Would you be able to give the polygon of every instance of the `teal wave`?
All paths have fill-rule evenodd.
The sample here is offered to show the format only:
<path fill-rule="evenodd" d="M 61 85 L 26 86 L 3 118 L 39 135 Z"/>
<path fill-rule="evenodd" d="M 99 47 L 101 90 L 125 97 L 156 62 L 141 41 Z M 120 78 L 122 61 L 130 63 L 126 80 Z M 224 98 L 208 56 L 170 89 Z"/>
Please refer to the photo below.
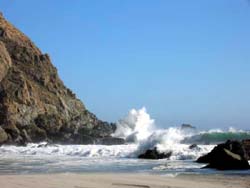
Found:
<path fill-rule="evenodd" d="M 197 135 L 191 136 L 193 137 L 185 138 L 183 141 L 183 142 L 188 143 L 205 144 L 214 144 L 227 141 L 228 140 L 239 140 L 250 139 L 250 132 L 214 132 L 208 133 L 209 132 L 205 133 L 201 133 Z"/>

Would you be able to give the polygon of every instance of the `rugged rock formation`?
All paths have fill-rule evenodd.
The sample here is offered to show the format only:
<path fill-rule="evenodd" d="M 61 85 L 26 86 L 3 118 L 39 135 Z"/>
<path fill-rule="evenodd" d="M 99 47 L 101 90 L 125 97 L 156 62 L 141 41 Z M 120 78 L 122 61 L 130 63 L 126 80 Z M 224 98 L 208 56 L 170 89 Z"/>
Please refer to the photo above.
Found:
<path fill-rule="evenodd" d="M 115 126 L 97 119 L 96 116 L 89 112 L 80 100 L 78 100 L 73 92 L 65 86 L 58 76 L 56 68 L 51 63 L 49 55 L 43 53 L 26 36 L 7 21 L 0 14 L 0 143 L 19 144 L 24 144 L 28 142 L 32 142 L 49 141 L 55 143 L 89 144 L 109 139 L 109 143 L 116 139 L 109 136 L 115 131 Z"/>
<path fill-rule="evenodd" d="M 230 140 L 225 143 L 217 145 L 210 153 L 199 158 L 198 158 L 197 162 L 200 163 L 205 163 L 209 164 L 204 168 L 214 168 L 220 170 L 232 170 L 245 169 L 249 169 L 250 167 L 248 163 L 247 159 L 249 159 L 248 152 L 246 152 L 246 149 L 244 145 L 244 141 L 241 142 L 237 141 L 230 141 Z"/>
<path fill-rule="evenodd" d="M 146 150 L 146 152 L 142 154 L 141 154 L 137 157 L 140 159 L 153 159 L 151 160 L 163 159 L 170 158 L 170 157 L 172 154 L 172 152 L 168 152 L 164 153 L 165 152 L 159 152 L 155 146 L 153 149 L 150 149 Z"/>

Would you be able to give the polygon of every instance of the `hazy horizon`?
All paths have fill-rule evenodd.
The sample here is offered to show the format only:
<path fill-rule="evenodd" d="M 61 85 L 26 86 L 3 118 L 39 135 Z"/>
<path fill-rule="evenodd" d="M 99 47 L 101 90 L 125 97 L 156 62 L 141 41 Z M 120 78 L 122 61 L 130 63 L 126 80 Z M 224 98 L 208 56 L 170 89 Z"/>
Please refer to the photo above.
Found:
<path fill-rule="evenodd" d="M 193 0 L 189 1 L 146 1 L 138 0 L 118 1 L 114 0 L 100 1 L 96 0 L 90 1 L 63 1 L 55 0 L 33 1 L 1 0 L 0 9 L 8 20 L 33 40 L 42 51 L 49 54 L 60 75 L 66 86 L 73 90 L 84 103 L 86 107 L 100 118 L 107 121 L 115 121 L 126 115 L 130 109 L 145 107 L 158 126 L 164 127 L 177 126 L 183 123 L 189 123 L 201 129 L 232 127 L 242 129 L 249 129 L 250 115 L 250 82 L 250 27 L 249 23 L 250 13 L 250 7 L 248 1 L 244 0 L 240 1 L 227 0 L 202 2 Z"/>

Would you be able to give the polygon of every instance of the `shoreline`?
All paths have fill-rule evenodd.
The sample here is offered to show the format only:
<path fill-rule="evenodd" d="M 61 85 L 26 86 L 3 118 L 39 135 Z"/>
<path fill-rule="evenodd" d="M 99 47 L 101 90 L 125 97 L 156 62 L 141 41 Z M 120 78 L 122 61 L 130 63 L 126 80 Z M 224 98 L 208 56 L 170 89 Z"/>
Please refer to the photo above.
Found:
<path fill-rule="evenodd" d="M 38 188 L 54 188 L 58 187 L 63 188 L 130 188 L 189 188 L 198 188 L 202 187 L 207 188 L 227 188 L 232 187 L 243 188 L 250 187 L 250 175 L 242 176 L 243 177 L 237 176 L 237 178 L 233 175 L 178 175 L 175 177 L 170 177 L 166 175 L 147 174 L 137 173 L 131 173 L 133 174 L 125 173 L 83 173 L 79 174 L 71 173 L 63 173 L 59 174 L 48 174 L 14 175 L 0 175 L 1 188 L 22 188 L 20 187 L 31 188 L 35 187 Z"/>

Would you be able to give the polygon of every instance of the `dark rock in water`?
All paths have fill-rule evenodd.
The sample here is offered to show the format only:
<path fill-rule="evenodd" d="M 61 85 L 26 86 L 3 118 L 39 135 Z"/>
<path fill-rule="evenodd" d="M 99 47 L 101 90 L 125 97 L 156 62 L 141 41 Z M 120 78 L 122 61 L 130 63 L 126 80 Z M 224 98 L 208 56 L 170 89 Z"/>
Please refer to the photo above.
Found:
<path fill-rule="evenodd" d="M 98 119 L 95 115 L 88 111 L 82 102 L 76 98 L 75 94 L 63 84 L 62 80 L 58 76 L 57 70 L 52 64 L 48 54 L 43 54 L 34 44 L 31 40 L 7 21 L 0 14 L 0 129 L 0 143 L 23 145 L 29 142 L 37 142 L 46 141 L 52 143 L 75 144 L 95 143 L 96 140 L 108 138 L 111 145 L 110 135 L 114 132 L 116 128 L 115 124 L 109 124 Z M 114 139 L 114 144 L 118 141 Z"/>
<path fill-rule="evenodd" d="M 193 149 L 198 147 L 197 144 L 193 144 L 189 146 L 189 149 Z"/>
<path fill-rule="evenodd" d="M 204 168 L 214 168 L 220 170 L 231 170 L 248 169 L 250 168 L 246 156 L 245 148 L 243 146 L 241 142 L 237 141 L 230 141 L 230 140 L 226 142 L 227 143 L 217 145 L 210 153 L 199 158 L 198 158 L 197 162 L 200 163 L 208 163 L 208 165 Z"/>
<path fill-rule="evenodd" d="M 193 144 L 189 146 L 189 149 L 194 150 L 198 150 L 198 152 L 201 148 L 196 144 Z"/>
<path fill-rule="evenodd" d="M 233 153 L 237 154 L 241 156 L 246 159 L 248 157 L 244 146 L 243 146 L 242 142 L 238 141 L 234 141 L 228 140 L 228 141 L 222 144 L 217 145 L 210 153 L 204 156 L 199 158 L 197 161 L 198 162 L 205 163 L 209 163 L 211 159 L 215 156 L 216 153 L 215 152 L 219 150 L 226 149 Z"/>
<path fill-rule="evenodd" d="M 226 149 L 220 150 L 220 153 L 217 154 L 219 155 L 216 160 L 210 162 L 205 168 L 214 168 L 220 170 L 243 170 L 250 169 L 250 167 L 248 161 L 242 158 L 240 155 L 233 153 Z"/>
<path fill-rule="evenodd" d="M 181 129 L 195 129 L 197 128 L 189 124 L 182 124 L 181 127 Z"/>
<path fill-rule="evenodd" d="M 163 159 L 170 158 L 170 157 L 172 154 L 172 152 L 166 152 L 168 153 L 163 152 L 159 152 L 155 146 L 154 149 L 149 149 L 144 153 L 138 156 L 139 159 Z"/>

